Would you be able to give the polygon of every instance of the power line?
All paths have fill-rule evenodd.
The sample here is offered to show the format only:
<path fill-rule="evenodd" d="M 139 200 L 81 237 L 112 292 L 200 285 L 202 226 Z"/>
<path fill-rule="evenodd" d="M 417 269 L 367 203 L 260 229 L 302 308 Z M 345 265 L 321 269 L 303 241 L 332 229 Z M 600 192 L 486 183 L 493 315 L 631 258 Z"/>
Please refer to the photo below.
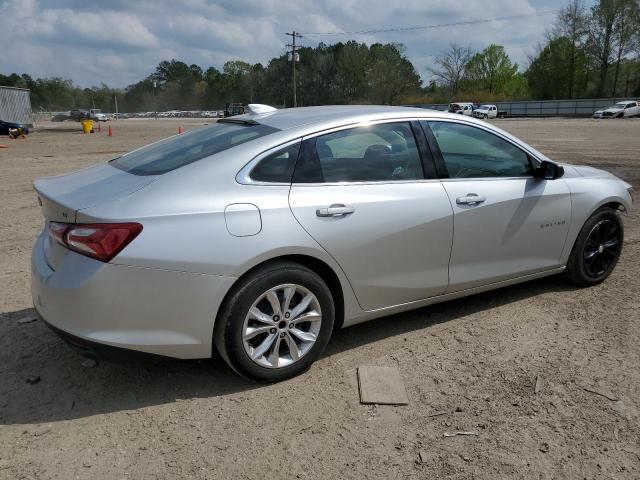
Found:
<path fill-rule="evenodd" d="M 540 11 L 528 14 L 524 14 L 486 19 L 474 20 L 430 25 L 381 29 L 368 30 L 345 32 L 319 32 L 303 33 L 300 35 L 309 36 L 329 36 L 352 35 L 409 31 L 422 30 L 467 25 L 487 23 L 495 21 L 509 20 L 521 18 L 546 15 L 558 13 L 559 9 L 551 10 Z"/>

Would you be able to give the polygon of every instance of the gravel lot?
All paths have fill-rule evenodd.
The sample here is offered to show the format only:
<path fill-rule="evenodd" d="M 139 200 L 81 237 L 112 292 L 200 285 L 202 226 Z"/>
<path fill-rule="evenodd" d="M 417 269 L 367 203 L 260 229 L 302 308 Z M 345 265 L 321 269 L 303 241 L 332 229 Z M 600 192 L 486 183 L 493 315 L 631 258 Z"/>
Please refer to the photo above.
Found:
<path fill-rule="evenodd" d="M 0 479 L 191 478 L 202 479 L 283 478 L 456 478 L 465 479 L 536 478 L 640 478 L 640 243 L 640 215 L 637 209 L 626 218 L 626 238 L 622 259 L 610 279 L 596 288 L 576 290 L 558 278 L 549 278 L 370 322 L 336 333 L 325 355 L 304 375 L 276 385 L 257 385 L 238 378 L 218 359 L 210 361 L 149 360 L 125 364 L 103 362 L 90 367 L 40 322 L 19 322 L 33 316 L 29 291 L 29 254 L 42 220 L 31 183 L 35 177 L 66 172 L 111 158 L 135 147 L 205 122 L 193 120 L 128 120 L 113 122 L 113 138 L 104 132 L 82 136 L 78 124 L 44 124 L 26 140 L 0 140 L 10 148 L 0 150 L 0 435 Z M 612 121 L 550 119 L 546 120 L 502 120 L 497 123 L 556 160 L 598 166 L 614 172 L 640 189 L 640 119 Z M 408 390 L 408 407 L 359 405 L 355 372 L 359 365 L 398 366 Z M 444 431 L 475 431 L 478 435 L 444 438 Z"/>

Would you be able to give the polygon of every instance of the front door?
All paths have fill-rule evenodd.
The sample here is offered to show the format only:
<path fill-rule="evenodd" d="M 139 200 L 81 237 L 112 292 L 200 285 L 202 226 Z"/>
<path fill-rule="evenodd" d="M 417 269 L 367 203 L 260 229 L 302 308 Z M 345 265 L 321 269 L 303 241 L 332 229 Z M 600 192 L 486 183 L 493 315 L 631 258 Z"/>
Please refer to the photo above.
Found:
<path fill-rule="evenodd" d="M 454 210 L 454 236 L 450 266 L 450 285 L 448 291 L 452 292 L 500 281 L 560 266 L 560 259 L 570 223 L 571 203 L 569 190 L 563 179 L 543 180 L 532 177 L 532 161 L 526 152 L 506 139 L 481 128 L 456 122 L 431 121 L 423 125 L 433 133 L 432 139 L 437 145 L 436 158 L 442 162 L 447 174 L 442 182 Z"/>
<path fill-rule="evenodd" d="M 295 173 L 289 199 L 292 212 L 303 227 L 340 265 L 348 278 L 363 309 L 370 310 L 411 302 L 443 293 L 448 285 L 448 265 L 453 232 L 452 209 L 443 185 L 435 178 L 426 178 L 412 125 L 408 122 L 390 122 L 341 130 L 304 140 Z"/>

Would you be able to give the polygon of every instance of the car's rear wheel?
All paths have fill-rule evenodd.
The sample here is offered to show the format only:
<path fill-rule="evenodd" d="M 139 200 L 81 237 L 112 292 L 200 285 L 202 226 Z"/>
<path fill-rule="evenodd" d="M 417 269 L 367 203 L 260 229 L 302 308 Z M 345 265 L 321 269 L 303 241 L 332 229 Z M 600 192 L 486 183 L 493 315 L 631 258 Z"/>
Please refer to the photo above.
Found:
<path fill-rule="evenodd" d="M 243 376 L 262 381 L 278 381 L 294 376 L 308 368 L 324 350 L 332 332 L 334 320 L 334 303 L 329 289 L 319 276 L 304 266 L 291 262 L 282 262 L 269 265 L 254 272 L 241 280 L 223 306 L 214 335 L 215 344 L 223 357 L 231 367 Z"/>
<path fill-rule="evenodd" d="M 623 225 L 618 213 L 610 208 L 603 208 L 594 213 L 583 226 L 577 238 L 567 264 L 566 275 L 571 282 L 579 286 L 591 286 L 602 282 L 609 276 L 615 267 L 621 253 L 624 236 Z"/>

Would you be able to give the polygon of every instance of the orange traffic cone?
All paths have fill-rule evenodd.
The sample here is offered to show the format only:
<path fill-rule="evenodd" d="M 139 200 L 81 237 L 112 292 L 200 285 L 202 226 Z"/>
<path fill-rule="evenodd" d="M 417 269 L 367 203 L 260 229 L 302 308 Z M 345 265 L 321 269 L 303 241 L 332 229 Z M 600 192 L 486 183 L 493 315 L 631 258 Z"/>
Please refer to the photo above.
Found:
<path fill-rule="evenodd" d="M 97 132 L 99 132 L 100 134 L 101 130 L 101 126 L 99 122 L 97 125 Z"/>
<path fill-rule="evenodd" d="M 183 129 L 180 125 L 178 129 L 178 134 L 182 134 L 183 133 Z"/>
<path fill-rule="evenodd" d="M 109 125 L 108 132 L 108 136 L 111 136 L 109 137 L 113 136 L 112 131 L 111 125 L 110 127 Z"/>

